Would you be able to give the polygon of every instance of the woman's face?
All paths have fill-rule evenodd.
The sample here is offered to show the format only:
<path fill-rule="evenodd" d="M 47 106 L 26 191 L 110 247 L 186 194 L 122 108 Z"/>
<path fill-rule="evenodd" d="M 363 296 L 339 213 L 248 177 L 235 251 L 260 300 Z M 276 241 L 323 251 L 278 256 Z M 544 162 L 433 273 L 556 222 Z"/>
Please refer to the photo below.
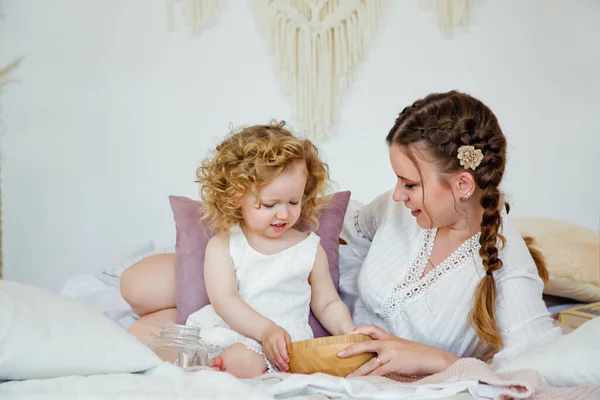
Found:
<path fill-rule="evenodd" d="M 406 207 L 409 208 L 418 225 L 422 228 L 437 228 L 455 224 L 460 218 L 457 208 L 458 198 L 452 189 L 452 185 L 444 180 L 434 165 L 424 160 L 419 151 L 412 150 L 418 166 L 407 156 L 407 148 L 393 143 L 388 150 L 392 168 L 397 176 L 397 181 L 393 196 L 394 201 L 404 202 Z"/>

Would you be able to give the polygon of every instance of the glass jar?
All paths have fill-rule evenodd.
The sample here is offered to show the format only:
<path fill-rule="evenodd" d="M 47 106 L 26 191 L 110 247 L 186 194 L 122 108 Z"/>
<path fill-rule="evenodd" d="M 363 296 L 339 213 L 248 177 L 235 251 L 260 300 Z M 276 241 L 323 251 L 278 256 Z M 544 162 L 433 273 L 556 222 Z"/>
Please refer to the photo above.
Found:
<path fill-rule="evenodd" d="M 159 337 L 150 343 L 149 347 L 163 360 L 185 369 L 192 370 L 207 366 L 208 364 L 208 354 L 206 346 L 200 341 L 200 328 L 184 325 L 170 324 L 162 327 Z"/>

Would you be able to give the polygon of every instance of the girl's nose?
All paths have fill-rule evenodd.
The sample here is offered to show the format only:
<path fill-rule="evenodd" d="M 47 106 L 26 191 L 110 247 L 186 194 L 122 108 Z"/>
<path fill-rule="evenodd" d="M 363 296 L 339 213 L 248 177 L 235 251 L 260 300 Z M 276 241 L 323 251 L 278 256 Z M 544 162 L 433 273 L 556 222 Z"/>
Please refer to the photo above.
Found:
<path fill-rule="evenodd" d="M 284 206 L 283 208 L 279 209 L 277 213 L 276 214 L 276 218 L 280 219 L 281 220 L 286 220 L 288 216 L 288 212 L 287 207 Z"/>

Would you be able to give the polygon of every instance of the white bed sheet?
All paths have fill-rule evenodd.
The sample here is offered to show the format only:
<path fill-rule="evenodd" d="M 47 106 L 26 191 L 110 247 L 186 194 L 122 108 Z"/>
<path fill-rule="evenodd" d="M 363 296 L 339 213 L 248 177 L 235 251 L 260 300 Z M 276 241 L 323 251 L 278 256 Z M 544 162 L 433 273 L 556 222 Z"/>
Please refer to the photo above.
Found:
<path fill-rule="evenodd" d="M 296 375 L 278 374 L 251 380 L 239 380 L 228 374 L 211 371 L 186 372 L 165 362 L 143 374 L 113 374 L 84 377 L 71 376 L 51 379 L 0 383 L 0 398 L 21 398 L 34 399 L 41 398 L 51 400 L 78 398 L 103 400 L 110 399 L 233 399 L 265 400 L 280 399 L 309 400 L 332 398 L 384 400 L 382 399 L 455 399 L 459 398 L 490 399 L 497 391 L 496 387 L 480 384 L 476 381 L 457 382 L 444 385 L 426 385 L 412 387 L 383 378 L 364 378 L 344 379 L 320 374 L 312 375 Z"/>
<path fill-rule="evenodd" d="M 103 313 L 121 326 L 126 329 L 135 321 L 135 315 L 129 305 L 122 297 L 119 288 L 108 285 L 101 281 L 93 274 L 84 274 L 72 278 L 66 281 L 59 293 L 65 296 L 81 302 Z"/>

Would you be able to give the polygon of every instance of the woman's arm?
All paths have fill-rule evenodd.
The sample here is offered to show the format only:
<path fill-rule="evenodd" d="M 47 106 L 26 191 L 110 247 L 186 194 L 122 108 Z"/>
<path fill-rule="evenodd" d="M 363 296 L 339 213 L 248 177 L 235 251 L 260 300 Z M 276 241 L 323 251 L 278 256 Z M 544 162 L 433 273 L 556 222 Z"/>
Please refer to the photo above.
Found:
<path fill-rule="evenodd" d="M 327 330 L 334 335 L 348 334 L 354 329 L 354 325 L 348 309 L 337 293 L 330 274 L 328 259 L 323 247 L 319 244 L 313 269 L 309 277 L 309 282 L 311 286 L 311 308 L 316 317 Z"/>
<path fill-rule="evenodd" d="M 494 357 L 492 363 L 498 365 L 505 363 L 526 351 L 534 347 L 545 344 L 561 335 L 561 329 L 554 325 L 546 306 L 542 299 L 543 283 L 535 272 L 523 271 L 521 275 L 515 275 L 502 280 L 500 272 L 497 284 L 496 317 L 497 328 L 501 335 L 503 343 L 501 349 Z"/>
<path fill-rule="evenodd" d="M 353 333 L 359 333 L 371 336 L 374 340 L 359 343 L 341 351 L 337 356 L 344 358 L 363 353 L 376 353 L 377 357 L 370 360 L 353 372 L 350 376 L 363 376 L 368 375 L 381 376 L 393 373 L 404 375 L 428 375 L 444 371 L 461 358 L 446 351 L 415 342 L 399 338 L 386 332 L 375 325 L 367 325 L 355 329 Z"/>
<path fill-rule="evenodd" d="M 391 193 L 387 192 L 379 196 L 366 206 L 354 200 L 350 201 L 344 220 L 341 238 L 346 244 L 339 245 L 339 288 L 340 296 L 349 308 L 352 315 L 356 317 L 355 308 L 360 304 L 357 281 L 364 260 L 370 249 L 372 241 L 388 210 L 391 201 Z"/>
<path fill-rule="evenodd" d="M 342 233 L 342 239 L 347 242 L 350 247 L 357 250 L 357 255 L 367 252 L 363 250 L 368 250 L 368 246 L 373 239 L 378 228 L 382 222 L 388 210 L 389 203 L 394 201 L 391 198 L 392 192 L 387 192 L 378 196 L 372 201 L 364 206 L 356 201 L 351 201 L 348 208 L 345 218 Z"/>

